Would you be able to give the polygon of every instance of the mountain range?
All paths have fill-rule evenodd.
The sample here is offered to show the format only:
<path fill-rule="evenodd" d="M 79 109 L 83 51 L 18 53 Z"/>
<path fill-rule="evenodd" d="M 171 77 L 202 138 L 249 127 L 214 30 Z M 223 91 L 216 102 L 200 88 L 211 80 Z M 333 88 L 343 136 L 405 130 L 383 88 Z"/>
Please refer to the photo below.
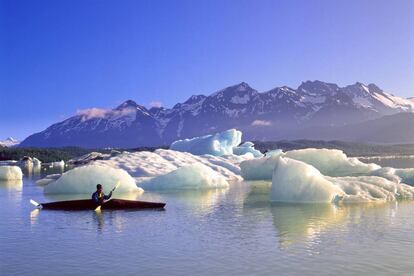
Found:
<path fill-rule="evenodd" d="M 384 91 L 374 84 L 357 83 L 343 87 L 336 84 L 319 81 L 305 81 L 296 89 L 285 86 L 275 88 L 265 92 L 259 92 L 244 82 L 226 88 L 209 95 L 194 95 L 182 103 L 178 103 L 171 108 L 159 107 L 147 108 L 131 100 L 127 100 L 114 109 L 103 109 L 93 108 L 79 112 L 74 116 L 53 125 L 41 132 L 31 135 L 21 142 L 20 146 L 48 147 L 77 146 L 92 148 L 112 147 L 131 148 L 131 147 L 168 145 L 175 140 L 208 134 L 232 128 L 243 130 L 243 139 L 256 140 L 304 139 L 338 139 L 367 142 L 400 142 L 398 132 L 392 138 L 388 130 L 380 128 L 383 120 L 387 126 L 391 123 L 394 130 L 404 126 L 398 119 L 401 112 L 405 122 L 413 119 L 414 99 L 398 97 Z M 375 122 L 376 129 L 370 134 L 363 134 L 366 129 L 363 125 L 374 126 L 369 122 Z M 389 135 L 385 141 L 381 141 L 382 133 Z"/>
<path fill-rule="evenodd" d="M 6 147 L 10 147 L 17 146 L 19 143 L 20 142 L 12 137 L 8 137 L 7 139 L 0 141 L 0 146 Z"/>

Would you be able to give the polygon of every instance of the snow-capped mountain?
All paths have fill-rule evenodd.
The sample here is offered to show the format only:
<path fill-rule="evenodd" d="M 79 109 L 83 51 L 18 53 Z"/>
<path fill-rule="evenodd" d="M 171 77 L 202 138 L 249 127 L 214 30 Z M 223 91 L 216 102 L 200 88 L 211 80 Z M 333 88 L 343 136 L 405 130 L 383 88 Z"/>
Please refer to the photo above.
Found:
<path fill-rule="evenodd" d="M 414 112 L 414 100 L 395 96 L 382 90 L 374 84 L 365 85 L 361 83 L 340 87 L 335 84 L 318 81 L 305 81 L 296 89 L 285 86 L 262 92 L 257 91 L 244 82 L 218 91 L 208 96 L 194 95 L 184 102 L 177 104 L 171 108 L 155 107 L 148 109 L 130 100 L 111 110 L 93 108 L 79 111 L 78 114 L 62 122 L 52 125 L 44 131 L 30 136 L 20 144 L 24 146 L 63 146 L 74 145 L 86 147 L 126 147 L 168 145 L 174 140 L 206 134 L 231 128 L 238 128 L 245 133 L 244 138 L 266 140 L 281 139 L 298 130 L 312 127 L 349 125 L 401 112 Z"/>
<path fill-rule="evenodd" d="M 19 143 L 19 141 L 11 137 L 8 137 L 7 139 L 0 141 L 0 146 L 6 147 L 10 147 L 17 146 Z"/>

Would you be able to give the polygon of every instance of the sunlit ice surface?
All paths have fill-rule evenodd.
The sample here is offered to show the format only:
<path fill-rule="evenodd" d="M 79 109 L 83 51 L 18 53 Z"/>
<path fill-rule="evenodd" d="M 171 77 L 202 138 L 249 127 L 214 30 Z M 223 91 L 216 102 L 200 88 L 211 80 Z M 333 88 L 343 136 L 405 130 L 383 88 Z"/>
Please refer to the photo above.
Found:
<path fill-rule="evenodd" d="M 76 212 L 37 210 L 28 202 L 32 198 L 39 202 L 80 198 L 89 198 L 90 194 L 78 195 L 45 195 L 41 186 L 34 183 L 41 176 L 34 173 L 20 181 L 4 181 L 0 183 L 0 234 L 0 266 L 2 275 L 13 275 L 32 274 L 51 275 L 57 272 L 67 275 L 138 274 L 153 275 L 157 274 L 180 275 L 184 274 L 199 275 L 219 274 L 264 275 L 310 274 L 314 275 L 397 274 L 408 274 L 413 271 L 414 243 L 412 214 L 414 210 L 414 201 L 405 201 L 341 205 L 319 203 L 315 204 L 271 203 L 269 199 L 270 182 L 266 181 L 240 182 L 230 183 L 229 188 L 200 191 L 172 191 L 146 192 L 140 195 L 125 195 L 125 198 L 167 202 L 166 211 L 80 211 Z"/>

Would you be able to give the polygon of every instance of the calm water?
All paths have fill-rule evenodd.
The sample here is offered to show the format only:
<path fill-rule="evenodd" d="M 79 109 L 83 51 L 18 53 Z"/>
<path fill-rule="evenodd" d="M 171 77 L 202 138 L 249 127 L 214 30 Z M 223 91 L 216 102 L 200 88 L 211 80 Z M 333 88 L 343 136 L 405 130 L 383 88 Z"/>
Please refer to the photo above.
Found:
<path fill-rule="evenodd" d="M 414 218 L 414 202 L 368 205 L 336 206 L 329 204 L 285 205 L 272 205 L 268 202 L 267 187 L 265 183 L 241 183 L 233 185 L 230 189 L 200 192 L 154 194 L 146 193 L 140 198 L 146 200 L 161 200 L 167 202 L 166 211 L 103 211 L 99 213 L 92 211 L 71 212 L 40 210 L 34 210 L 28 200 L 32 198 L 42 202 L 54 200 L 43 196 L 41 187 L 36 186 L 33 179 L 24 179 L 23 182 L 0 182 L 0 275 L 54 275 L 58 272 L 65 275 L 99 275 L 106 274 L 131 275 L 157 275 L 161 274 L 176 275 L 284 275 L 288 274 L 325 275 L 339 274 L 344 275 L 366 274 L 371 275 L 401 274 L 412 275 L 414 270 Z"/>

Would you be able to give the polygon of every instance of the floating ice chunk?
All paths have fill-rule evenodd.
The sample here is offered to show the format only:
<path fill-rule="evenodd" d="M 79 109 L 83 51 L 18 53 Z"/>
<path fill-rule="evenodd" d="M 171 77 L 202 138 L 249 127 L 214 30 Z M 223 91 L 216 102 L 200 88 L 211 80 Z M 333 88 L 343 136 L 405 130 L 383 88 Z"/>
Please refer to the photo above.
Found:
<path fill-rule="evenodd" d="M 0 180 L 20 180 L 23 178 L 23 174 L 21 169 L 17 166 L 0 166 Z"/>
<path fill-rule="evenodd" d="M 42 166 L 41 165 L 41 161 L 38 159 L 34 157 L 32 160 L 33 164 L 33 166 L 38 167 Z"/>
<path fill-rule="evenodd" d="M 271 192 L 271 201 L 288 202 L 332 202 L 336 196 L 341 196 L 345 193 L 341 189 L 328 180 L 314 167 L 303 162 L 288 158 L 280 157 L 273 174 Z"/>
<path fill-rule="evenodd" d="M 249 153 L 250 153 L 255 157 L 262 157 L 263 155 L 260 151 L 254 148 L 254 144 L 251 142 L 246 142 L 241 145 L 233 148 L 233 154 L 238 155 L 243 155 Z"/>
<path fill-rule="evenodd" d="M 407 169 L 394 169 L 394 174 L 401 178 L 401 182 L 414 186 L 414 169 L 410 168 L 405 168 Z"/>
<path fill-rule="evenodd" d="M 233 148 L 238 146 L 241 142 L 242 133 L 235 129 L 230 129 L 216 134 L 175 141 L 171 144 L 170 149 L 177 151 L 188 152 L 197 155 L 209 154 L 211 155 L 220 156 L 228 154 L 233 154 Z"/>
<path fill-rule="evenodd" d="M 334 149 L 322 149 L 308 148 L 306 149 L 294 150 L 286 152 L 285 157 L 297 160 L 302 161 L 313 166 L 319 170 L 323 174 L 329 176 L 341 176 L 364 175 L 371 173 L 373 171 L 382 168 L 378 165 L 374 164 L 367 164 L 360 161 L 356 158 L 348 158 L 343 151 Z"/>
<path fill-rule="evenodd" d="M 62 160 L 57 162 L 52 162 L 51 165 L 53 167 L 63 167 L 65 166 L 65 162 Z"/>
<path fill-rule="evenodd" d="M 325 177 L 332 182 L 342 190 L 344 191 L 344 195 L 341 201 L 350 203 L 351 202 L 364 202 L 387 201 L 394 201 L 398 199 L 412 199 L 414 196 L 414 188 L 405 184 L 400 184 L 378 176 L 361 176 L 357 177 Z"/>
<path fill-rule="evenodd" d="M 45 186 L 52 182 L 57 180 L 61 175 L 62 174 L 49 174 L 51 175 L 47 175 L 45 178 L 37 180 L 36 183 L 37 185 L 41 186 Z"/>
<path fill-rule="evenodd" d="M 254 157 L 245 155 L 241 156 L 233 155 L 218 156 L 208 155 L 197 156 L 190 153 L 170 150 L 159 149 L 153 152 L 142 152 L 126 153 L 104 160 L 93 161 L 93 164 L 100 164 L 109 166 L 115 168 L 125 169 L 132 177 L 153 177 L 169 173 L 181 167 L 190 165 L 196 163 L 201 163 L 207 166 L 227 179 L 232 181 L 237 180 L 241 180 L 239 163 Z"/>
<path fill-rule="evenodd" d="M 167 174 L 155 177 L 151 179 L 139 183 L 139 186 L 147 190 L 197 190 L 221 188 L 228 188 L 228 183 L 225 178 L 210 168 L 200 163 L 196 163 L 191 165 L 178 168 L 178 169 Z"/>
<path fill-rule="evenodd" d="M 414 187 L 401 183 L 399 178 L 394 178 L 393 170 L 377 170 L 378 175 L 382 174 L 389 177 L 388 179 L 380 176 L 357 176 L 335 177 L 324 176 L 314 167 L 301 161 L 282 157 L 279 160 L 274 172 L 272 181 L 271 196 L 272 201 L 312 202 L 341 202 L 345 203 L 362 202 L 377 202 L 394 201 L 400 199 L 414 199 Z"/>
<path fill-rule="evenodd" d="M 273 172 L 281 154 L 277 155 L 278 154 L 273 154 L 267 158 L 267 156 L 244 161 L 240 163 L 241 173 L 242 177 L 246 180 L 271 180 L 272 178 Z"/>
<path fill-rule="evenodd" d="M 106 154 L 98 152 L 92 152 L 88 153 L 79 157 L 69 160 L 67 163 L 75 165 L 84 165 L 89 163 L 92 161 L 96 160 L 100 160 L 105 159 L 111 156 L 110 154 Z"/>
<path fill-rule="evenodd" d="M 280 155 L 284 152 L 280 149 L 274 149 L 276 150 L 271 150 L 265 153 L 265 156 L 268 157 L 275 155 Z"/>
<path fill-rule="evenodd" d="M 134 180 L 126 171 L 119 169 L 115 169 L 107 166 L 91 165 L 87 165 L 81 167 L 75 168 L 62 174 L 62 176 L 55 181 L 50 183 L 45 187 L 44 192 L 47 194 L 92 194 L 96 189 L 96 184 L 102 184 L 104 190 L 107 194 L 120 180 L 120 186 L 115 190 L 115 194 L 135 192 L 143 192 L 143 189 L 137 187 Z"/>

